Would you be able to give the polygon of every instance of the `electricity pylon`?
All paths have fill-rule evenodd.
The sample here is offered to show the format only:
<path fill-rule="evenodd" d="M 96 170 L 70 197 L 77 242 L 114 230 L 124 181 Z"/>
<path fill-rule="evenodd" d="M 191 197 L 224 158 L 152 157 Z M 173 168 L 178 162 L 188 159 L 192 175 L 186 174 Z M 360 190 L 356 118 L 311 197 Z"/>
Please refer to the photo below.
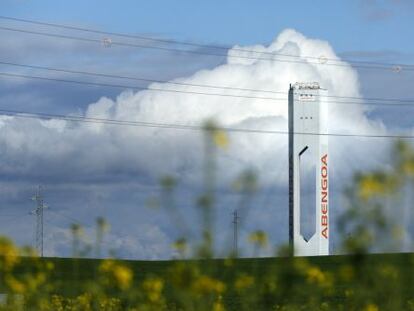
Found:
<path fill-rule="evenodd" d="M 32 211 L 32 214 L 36 216 L 36 237 L 35 235 L 36 248 L 41 257 L 43 257 L 44 245 L 43 239 L 44 233 L 44 226 L 43 217 L 44 209 L 48 207 L 44 204 L 44 202 L 43 197 L 41 191 L 42 190 L 41 186 L 39 186 L 35 194 L 32 198 L 32 200 L 36 202 L 36 209 Z"/>
<path fill-rule="evenodd" d="M 240 218 L 238 215 L 238 213 L 237 208 L 233 213 L 233 252 L 235 257 L 237 258 L 238 256 L 238 222 Z"/>

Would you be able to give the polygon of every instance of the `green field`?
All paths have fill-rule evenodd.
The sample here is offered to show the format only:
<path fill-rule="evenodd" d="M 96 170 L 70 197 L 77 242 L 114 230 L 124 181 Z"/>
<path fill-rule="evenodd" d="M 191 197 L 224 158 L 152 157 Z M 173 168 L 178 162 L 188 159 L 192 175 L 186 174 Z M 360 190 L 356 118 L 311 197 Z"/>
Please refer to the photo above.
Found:
<path fill-rule="evenodd" d="M 414 275 L 413 254 L 374 254 L 361 256 L 340 256 L 306 257 L 309 263 L 318 267 L 324 272 L 330 272 L 338 275 L 338 269 L 349 263 L 356 267 L 357 276 L 351 283 L 335 281 L 334 295 L 330 294 L 326 301 L 341 303 L 346 299 L 344 294 L 347 289 L 354 289 L 359 286 L 368 290 L 371 283 L 376 287 L 375 278 L 368 279 L 364 276 L 375 274 L 375 271 L 381 271 L 381 267 L 389 266 L 396 267 L 400 273 L 397 289 L 394 283 L 393 290 L 397 291 L 405 301 L 414 298 Z M 134 273 L 134 283 L 138 284 L 148 277 L 153 276 L 161 277 L 168 282 L 170 276 L 169 272 L 177 263 L 202 266 L 210 274 L 227 282 L 229 272 L 235 274 L 245 273 L 259 278 L 272 273 L 278 273 L 289 270 L 293 263 L 301 260 L 301 258 L 248 258 L 233 260 L 230 271 L 224 259 L 207 260 L 172 261 L 138 261 L 122 260 L 121 262 L 132 269 Z M 55 284 L 56 293 L 66 296 L 74 296 L 82 293 L 86 284 L 94 281 L 98 274 L 98 268 L 102 260 L 90 259 L 45 258 L 41 261 L 53 262 L 55 268 L 51 273 L 49 280 Z M 237 293 L 229 291 L 223 298 L 227 307 L 231 310 L 238 308 L 239 297 Z M 376 295 L 372 300 L 379 305 L 386 304 L 387 296 Z M 28 264 L 23 264 L 17 273 L 25 274 L 33 268 Z M 293 289 L 296 282 L 302 282 L 293 275 L 288 279 Z M 167 285 L 165 290 L 167 298 L 171 290 Z M 306 295 L 294 299 L 308 299 Z M 384 283 L 384 293 L 388 290 Z"/>

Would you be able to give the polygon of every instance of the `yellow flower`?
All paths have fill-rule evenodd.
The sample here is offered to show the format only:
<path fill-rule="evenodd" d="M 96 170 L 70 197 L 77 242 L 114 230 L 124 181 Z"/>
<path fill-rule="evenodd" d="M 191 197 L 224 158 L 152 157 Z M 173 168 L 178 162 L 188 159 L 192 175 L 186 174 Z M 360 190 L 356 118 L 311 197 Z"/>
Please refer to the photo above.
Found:
<path fill-rule="evenodd" d="M 64 306 L 64 301 L 63 297 L 57 295 L 53 295 L 51 298 L 51 302 L 50 304 L 52 308 L 52 310 L 61 311 L 65 310 L 64 309 L 63 304 Z"/>
<path fill-rule="evenodd" d="M 226 148 L 229 144 L 229 140 L 227 135 L 224 131 L 219 129 L 216 125 L 216 123 L 212 120 L 208 120 L 204 125 L 204 129 L 208 135 L 208 139 L 211 139 L 214 144 L 218 147 L 222 148 Z"/>
<path fill-rule="evenodd" d="M 378 306 L 377 306 L 374 304 L 369 304 L 365 307 L 364 311 L 377 311 L 379 310 Z"/>
<path fill-rule="evenodd" d="M 173 285 L 178 288 L 183 288 L 188 289 L 193 284 L 194 280 L 198 278 L 200 274 L 200 272 L 197 266 L 179 261 L 175 264 L 169 269 L 169 279 Z"/>
<path fill-rule="evenodd" d="M 76 306 L 81 307 L 79 308 L 86 311 L 88 310 L 92 310 L 91 308 L 92 298 L 90 294 L 86 293 L 81 295 L 76 298 Z"/>
<path fill-rule="evenodd" d="M 373 195 L 383 193 L 384 189 L 384 185 L 372 176 L 365 176 L 360 182 L 360 195 L 363 199 L 367 199 Z"/>
<path fill-rule="evenodd" d="M 184 254 L 186 252 L 187 248 L 187 241 L 183 238 L 176 240 L 172 245 L 172 247 L 182 254 Z"/>
<path fill-rule="evenodd" d="M 218 301 L 216 301 L 213 305 L 212 311 L 225 311 L 224 305 L 222 303 L 222 299 L 220 295 Z"/>
<path fill-rule="evenodd" d="M 109 272 L 112 268 L 114 264 L 115 263 L 111 260 L 104 260 L 101 264 L 99 268 L 100 271 L 105 272 Z"/>
<path fill-rule="evenodd" d="M 46 282 L 46 276 L 44 273 L 38 272 L 40 273 L 34 274 L 29 278 L 26 279 L 26 285 L 25 283 L 26 288 L 26 292 L 27 291 L 35 292 L 38 288 L 38 287 Z"/>
<path fill-rule="evenodd" d="M 229 144 L 229 140 L 227 135 L 224 131 L 215 129 L 213 132 L 213 141 L 216 146 L 222 148 L 227 148 Z"/>
<path fill-rule="evenodd" d="M 100 310 L 121 310 L 121 302 L 119 299 L 115 298 L 105 298 L 107 297 L 100 299 L 99 303 L 100 307 L 99 311 Z"/>
<path fill-rule="evenodd" d="M 113 269 L 113 274 L 118 285 L 121 289 L 126 289 L 130 287 L 133 276 L 132 271 L 128 268 L 124 266 L 118 265 Z"/>
<path fill-rule="evenodd" d="M 123 290 L 128 289 L 131 285 L 133 277 L 133 274 L 131 269 L 120 264 L 118 264 L 112 260 L 105 260 L 101 265 L 99 269 L 102 272 L 113 278 L 116 286 Z M 105 283 L 110 283 L 110 281 L 106 280 L 107 282 Z"/>
<path fill-rule="evenodd" d="M 402 168 L 404 173 L 409 176 L 414 176 L 414 160 L 408 160 L 403 163 Z"/>
<path fill-rule="evenodd" d="M 222 282 L 218 280 L 212 278 L 208 276 L 202 276 L 195 280 L 195 281 L 193 285 L 193 290 L 198 294 L 205 295 L 203 294 L 215 293 L 220 294 L 224 292 L 226 288 L 225 284 Z"/>
<path fill-rule="evenodd" d="M 19 294 L 23 294 L 25 292 L 26 288 L 24 284 L 12 276 L 9 275 L 5 277 L 5 282 L 12 292 Z"/>
<path fill-rule="evenodd" d="M 312 284 L 316 284 L 323 287 L 327 287 L 331 285 L 331 280 L 328 275 L 324 273 L 317 267 L 309 267 L 306 274 L 307 276 L 307 282 Z"/>
<path fill-rule="evenodd" d="M 252 232 L 249 236 L 249 238 L 248 238 L 250 242 L 259 246 L 260 247 L 264 247 L 266 246 L 268 242 L 268 238 L 266 233 L 265 232 L 261 230 L 259 230 Z"/>
<path fill-rule="evenodd" d="M 2 267 L 3 266 L 5 270 L 9 270 L 16 264 L 20 261 L 19 254 L 19 250 L 15 247 L 11 241 L 5 238 L 0 237 L 0 267 Z"/>
<path fill-rule="evenodd" d="M 149 301 L 153 303 L 159 302 L 160 301 L 162 296 L 161 296 L 164 285 L 164 283 L 162 279 L 158 278 L 150 278 L 144 281 L 142 286 L 147 295 Z"/>
<path fill-rule="evenodd" d="M 49 270 L 49 271 L 54 269 L 54 263 L 48 261 L 46 264 L 46 269 Z"/>
<path fill-rule="evenodd" d="M 385 195 L 391 193 L 395 187 L 398 182 L 391 176 L 386 175 L 382 173 L 373 173 L 365 175 L 359 177 L 359 194 L 362 199 L 367 200 L 372 197 L 376 195 Z"/>
<path fill-rule="evenodd" d="M 310 267 L 307 272 L 307 278 L 308 282 L 313 283 L 320 283 L 324 282 L 325 278 L 324 274 L 323 273 L 319 268 L 315 267 Z"/>
<path fill-rule="evenodd" d="M 251 287 L 254 283 L 254 278 L 251 276 L 247 275 L 243 275 L 239 277 L 236 280 L 234 285 L 237 290 L 242 290 Z"/>

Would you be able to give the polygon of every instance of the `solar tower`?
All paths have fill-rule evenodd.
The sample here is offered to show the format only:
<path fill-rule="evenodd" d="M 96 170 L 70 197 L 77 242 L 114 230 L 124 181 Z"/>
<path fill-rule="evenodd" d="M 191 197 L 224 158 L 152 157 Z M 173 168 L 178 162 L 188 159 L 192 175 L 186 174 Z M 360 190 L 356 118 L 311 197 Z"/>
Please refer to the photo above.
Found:
<path fill-rule="evenodd" d="M 329 202 L 328 173 L 328 138 L 325 134 L 327 127 L 327 110 L 326 103 L 322 103 L 320 94 L 322 90 L 317 82 L 312 83 L 297 83 L 290 86 L 288 111 L 289 123 L 289 241 L 295 256 L 316 256 L 329 254 Z M 308 207 L 305 214 L 304 206 Z M 307 233 L 304 228 L 307 223 Z"/>

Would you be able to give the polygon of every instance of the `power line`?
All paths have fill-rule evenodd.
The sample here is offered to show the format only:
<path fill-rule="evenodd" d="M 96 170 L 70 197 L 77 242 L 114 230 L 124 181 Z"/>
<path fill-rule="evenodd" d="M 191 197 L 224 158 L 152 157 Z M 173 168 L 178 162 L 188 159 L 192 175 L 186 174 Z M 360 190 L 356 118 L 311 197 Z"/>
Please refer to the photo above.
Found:
<path fill-rule="evenodd" d="M 0 64 L 19 67 L 59 72 L 75 74 L 89 75 L 109 78 L 113 78 L 131 80 L 147 82 L 156 83 L 160 83 L 171 84 L 175 85 L 196 87 L 207 88 L 220 89 L 241 91 L 258 92 L 270 93 L 281 94 L 287 95 L 287 92 L 277 91 L 258 89 L 242 88 L 226 86 L 211 85 L 199 84 L 188 83 L 173 81 L 164 80 L 160 80 L 138 77 L 127 76 L 110 74 L 85 71 L 73 70 L 51 67 L 35 65 L 24 64 L 11 62 L 0 61 Z"/>
<path fill-rule="evenodd" d="M 275 52 L 257 51 L 229 46 L 211 45 L 168 39 L 162 39 L 137 35 L 128 34 L 116 32 L 106 31 L 82 27 L 66 25 L 54 23 L 12 17 L 0 16 L 0 19 L 27 23 L 52 27 L 71 30 L 81 31 L 91 33 L 109 35 L 132 39 L 136 39 L 160 43 L 167 44 L 182 45 L 200 48 L 207 48 L 223 50 L 227 52 L 229 50 L 246 53 L 252 53 L 260 55 L 279 56 L 295 58 L 301 58 L 318 60 L 318 62 L 329 62 L 327 61 L 341 62 L 341 60 L 319 56 L 318 57 L 312 56 L 300 56 Z M 414 69 L 414 65 L 409 64 L 376 62 L 360 61 L 345 59 L 348 63 L 373 66 L 380 66 L 383 68 L 398 67 L 412 70 Z M 220 54 L 216 56 L 228 56 L 226 55 Z M 191 51 L 180 50 L 185 52 L 189 52 Z"/>
<path fill-rule="evenodd" d="M 57 78 L 45 77 L 30 75 L 1 72 L 0 71 L 0 75 L 10 77 L 22 78 L 31 79 L 36 79 L 57 82 L 69 83 L 76 84 L 96 86 L 105 87 L 109 87 L 127 89 L 131 89 L 144 91 L 156 91 L 174 93 L 183 93 L 195 95 L 213 96 L 226 97 L 245 98 L 250 99 L 275 100 L 287 100 L 287 98 L 259 97 L 261 96 L 235 95 L 231 94 L 215 93 L 210 93 L 191 91 L 182 90 L 164 89 L 151 87 L 151 88 L 135 86 L 116 84 L 102 83 L 96 82 L 82 81 L 65 79 Z"/>
<path fill-rule="evenodd" d="M 316 93 L 315 97 L 335 98 L 344 99 L 353 99 L 363 101 L 377 101 L 386 102 L 405 103 L 414 103 L 414 98 L 412 99 L 391 98 L 389 98 L 371 97 L 361 98 L 363 97 L 348 96 L 328 95 L 323 95 L 319 94 L 318 96 Z M 365 104 L 372 105 L 372 103 L 362 103 Z"/>
<path fill-rule="evenodd" d="M 312 62 L 289 60 L 281 60 L 270 58 L 263 58 L 246 56 L 236 55 L 232 55 L 213 53 L 200 51 L 188 50 L 184 50 L 180 49 L 157 46 L 153 46 L 141 44 L 128 43 L 124 42 L 116 41 L 111 41 L 111 45 L 115 45 L 119 46 L 150 49 L 155 49 L 165 51 L 171 51 L 181 53 L 187 53 L 199 55 L 205 55 L 223 57 L 237 58 L 241 59 L 264 60 L 292 63 L 298 63 L 307 64 Z M 81 41 L 102 44 L 102 40 L 75 36 L 58 34 L 43 32 L 0 26 L 0 29 L 3 30 L 24 33 L 63 39 L 68 39 Z M 328 64 L 333 65 L 345 67 L 349 65 L 346 64 Z M 389 68 L 382 67 L 380 69 L 387 69 Z M 376 68 L 370 66 L 367 68 Z M 319 63 L 312 63 L 315 64 L 321 64 Z"/>
<path fill-rule="evenodd" d="M 46 77 L 22 74 L 9 73 L 5 72 L 0 72 L 1 77 L 2 76 L 17 78 L 34 79 L 56 82 L 59 82 L 92 86 L 107 87 L 138 90 L 143 91 L 155 91 L 173 93 L 180 93 L 207 96 L 213 96 L 233 98 L 255 99 L 275 101 L 287 101 L 287 98 L 263 97 L 259 96 L 239 95 L 234 94 L 212 93 L 182 90 L 143 87 L 127 85 L 95 82 L 72 80 L 67 79 Z M 387 106 L 403 106 L 414 107 L 414 100 L 405 102 L 405 99 L 381 99 L 384 101 L 390 100 L 395 100 L 397 103 L 388 103 L 368 102 L 364 103 L 360 101 L 325 101 L 323 102 L 331 104 L 360 105 Z M 326 96 L 330 98 L 335 96 Z M 320 97 L 324 95 L 316 95 Z M 345 96 L 340 98 L 346 98 Z"/>
<path fill-rule="evenodd" d="M 0 64 L 10 66 L 42 70 L 65 73 L 86 75 L 109 78 L 113 78 L 149 82 L 170 84 L 184 86 L 229 90 L 253 92 L 261 92 L 287 95 L 287 92 L 261 89 L 242 88 L 226 86 L 212 85 L 198 84 L 179 82 L 164 80 L 158 80 L 145 78 L 111 74 L 76 70 L 44 66 L 25 64 L 12 62 L 0 61 Z M 414 103 L 414 99 L 384 98 L 372 98 L 368 97 L 366 98 L 345 96 L 329 95 L 314 95 L 312 96 L 319 97 L 347 99 L 351 99 L 363 101 L 374 101 L 404 103 Z M 268 97 L 262 99 L 287 100 L 284 98 L 266 98 Z M 358 102 L 335 102 L 338 103 L 360 103 Z M 123 86 L 130 89 L 133 86 Z M 149 89 L 143 87 L 141 89 Z M 241 95 L 234 95 L 237 97 Z M 118 87 L 121 85 L 115 85 Z M 229 96 L 231 94 L 225 94 Z M 369 102 L 364 104 L 370 104 Z"/>
<path fill-rule="evenodd" d="M 95 118 L 79 116 L 67 116 L 55 114 L 27 112 L 23 111 L 17 111 L 0 109 L 0 115 L 17 117 L 19 118 L 42 119 L 54 119 L 78 122 L 102 124 L 126 126 L 143 127 L 166 129 L 188 130 L 197 131 L 203 131 L 206 129 L 202 126 L 178 124 L 137 121 L 132 121 L 111 119 Z M 344 137 L 376 138 L 408 139 L 413 139 L 414 135 L 397 135 L 375 134 L 358 134 L 336 133 L 297 132 L 293 135 L 321 136 Z M 267 130 L 252 129 L 229 127 L 217 127 L 217 130 L 220 130 L 232 133 L 246 133 L 269 134 L 289 135 L 289 131 Z"/>
<path fill-rule="evenodd" d="M 314 62 L 303 59 L 306 57 L 290 55 L 288 57 L 294 57 L 299 60 L 293 60 L 257 57 L 237 55 L 231 55 L 207 52 L 195 50 L 187 50 L 165 47 L 132 43 L 129 43 L 117 41 L 111 41 L 109 45 L 114 45 L 139 48 L 163 50 L 164 51 L 171 51 L 181 53 L 187 53 L 201 55 L 205 55 L 223 57 L 244 59 L 261 60 L 272 61 L 286 63 L 312 64 L 317 65 L 335 66 L 342 67 L 347 67 L 350 65 L 340 60 L 335 60 L 337 63 L 322 61 Z M 76 36 L 59 34 L 22 29 L 0 26 L 0 29 L 3 30 L 50 37 L 65 39 L 77 40 L 87 42 L 98 43 L 100 44 L 105 43 L 101 40 Z M 354 67 L 366 69 L 374 69 L 391 70 L 399 72 L 402 70 L 402 66 L 390 67 L 390 64 L 382 65 L 381 66 L 352 64 Z M 414 71 L 414 67 L 410 67 L 411 65 L 406 64 L 404 68 L 405 71 Z M 274 56 L 279 56 L 275 54 Z M 288 56 L 281 56 L 286 57 Z"/>

